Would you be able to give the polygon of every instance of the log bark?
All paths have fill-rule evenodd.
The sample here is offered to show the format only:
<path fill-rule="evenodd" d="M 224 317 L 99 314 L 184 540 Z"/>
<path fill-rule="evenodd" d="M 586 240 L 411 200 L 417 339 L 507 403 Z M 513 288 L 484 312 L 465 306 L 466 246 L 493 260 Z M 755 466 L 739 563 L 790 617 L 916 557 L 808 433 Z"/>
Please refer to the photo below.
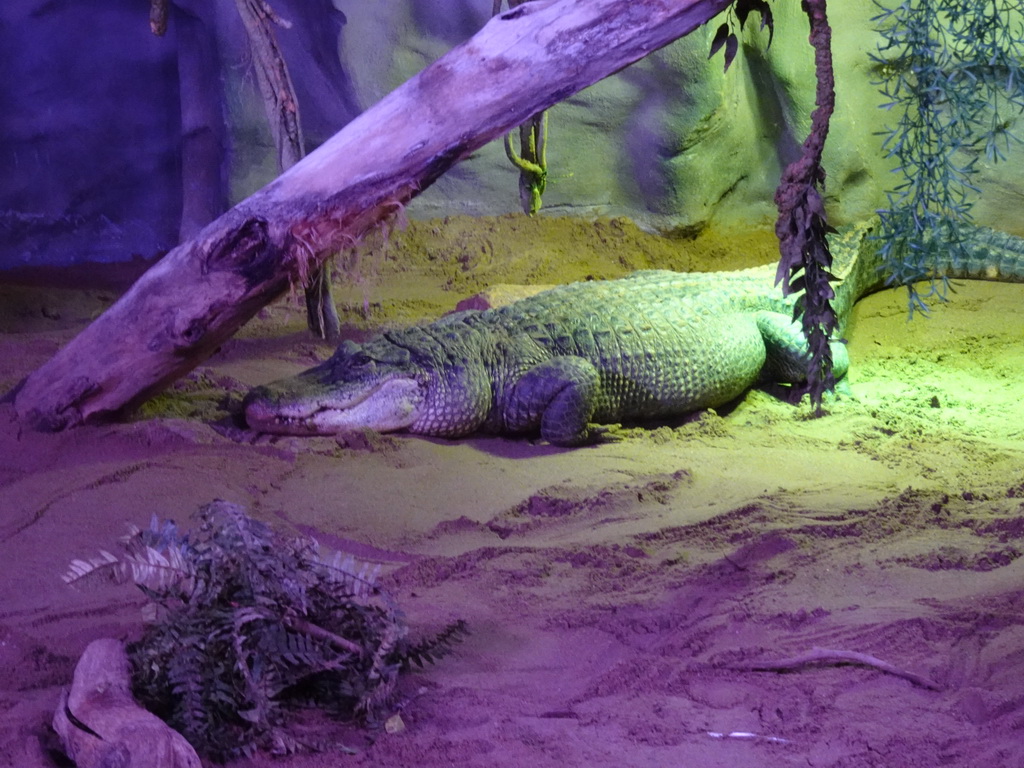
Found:
<path fill-rule="evenodd" d="M 492 18 L 476 35 L 422 71 L 357 118 L 287 172 L 204 228 L 194 239 L 172 250 L 96 321 L 20 384 L 13 394 L 17 417 L 36 428 L 54 430 L 109 418 L 133 408 L 200 363 L 260 309 L 311 273 L 331 252 L 352 243 L 470 153 L 539 112 L 697 28 L 731 5 L 732 0 L 533 0 Z"/>

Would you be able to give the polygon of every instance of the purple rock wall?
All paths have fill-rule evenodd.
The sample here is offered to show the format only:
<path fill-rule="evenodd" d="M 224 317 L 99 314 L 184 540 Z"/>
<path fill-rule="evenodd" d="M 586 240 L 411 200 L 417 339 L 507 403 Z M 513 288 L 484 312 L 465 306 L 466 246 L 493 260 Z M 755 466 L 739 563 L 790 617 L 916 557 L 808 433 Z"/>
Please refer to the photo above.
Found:
<path fill-rule="evenodd" d="M 158 39 L 149 30 L 148 3 L 138 0 L 5 0 L 0 5 L 0 268 L 156 258 L 226 209 L 231 162 L 242 162 L 253 150 L 243 145 L 271 141 L 252 76 L 243 78 L 245 92 L 234 97 L 255 104 L 259 122 L 250 126 L 229 125 L 224 68 L 251 69 L 247 42 L 232 0 L 182 0 L 172 5 L 166 35 Z M 274 0 L 274 9 L 293 26 L 277 33 L 298 94 L 309 149 L 334 133 L 359 111 L 337 56 L 338 34 L 345 17 L 327 0 Z"/>
<path fill-rule="evenodd" d="M 179 161 L 180 114 L 174 37 L 159 39 L 149 33 L 147 4 L 129 0 L 83 3 L 61 0 L 6 0 L 0 8 L 0 251 L 0 266 L 124 259 L 136 254 L 152 255 L 175 244 L 182 198 Z"/>

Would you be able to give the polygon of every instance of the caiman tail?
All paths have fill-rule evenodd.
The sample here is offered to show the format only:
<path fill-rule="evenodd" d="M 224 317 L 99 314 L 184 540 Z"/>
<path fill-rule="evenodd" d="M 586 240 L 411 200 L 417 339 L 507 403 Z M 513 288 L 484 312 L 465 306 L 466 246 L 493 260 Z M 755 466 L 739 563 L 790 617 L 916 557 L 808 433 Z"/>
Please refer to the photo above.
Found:
<path fill-rule="evenodd" d="M 933 273 L 924 278 L 956 280 L 973 279 L 1003 282 L 1024 282 L 1024 239 L 1010 234 L 985 227 L 963 225 L 961 229 L 965 236 L 962 250 L 952 247 L 935 249 Z M 884 265 L 880 254 L 881 242 L 878 236 L 879 221 L 876 217 L 870 222 L 847 228 L 830 238 L 830 245 L 837 262 L 835 272 L 841 283 L 837 289 L 834 305 L 842 333 L 849 318 L 852 307 L 863 296 L 894 285 L 884 272 Z"/>

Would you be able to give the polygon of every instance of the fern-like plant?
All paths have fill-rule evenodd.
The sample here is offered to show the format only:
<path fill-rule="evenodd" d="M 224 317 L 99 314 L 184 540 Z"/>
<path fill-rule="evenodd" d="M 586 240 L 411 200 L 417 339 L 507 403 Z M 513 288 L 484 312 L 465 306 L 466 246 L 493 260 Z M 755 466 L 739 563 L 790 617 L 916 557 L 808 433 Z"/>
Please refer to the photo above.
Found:
<path fill-rule="evenodd" d="M 414 663 L 421 666 L 445 655 L 467 630 L 461 620 L 433 637 L 413 643 L 394 603 L 375 583 L 378 569 L 349 559 L 321 560 L 314 540 L 282 536 L 229 502 L 216 501 L 197 512 L 198 528 L 182 534 L 173 523 L 153 522 L 147 530 L 134 529 L 123 541 L 123 554 L 102 551 L 98 558 L 74 561 L 64 579 L 70 583 L 95 574 L 108 574 L 121 581 L 132 580 L 147 594 L 156 610 L 141 639 L 129 646 L 136 697 L 185 736 L 199 752 L 219 761 L 262 749 L 278 754 L 326 746 L 304 741 L 289 729 L 291 717 L 298 709 L 313 706 L 339 716 L 377 723 L 386 715 L 400 670 Z"/>
<path fill-rule="evenodd" d="M 974 181 L 982 155 L 991 164 L 1003 159 L 1010 145 L 1017 141 L 1009 129 L 1024 105 L 1024 0 L 907 0 L 894 6 L 874 0 L 882 12 L 873 19 L 883 40 L 872 55 L 880 89 L 887 101 L 882 106 L 896 114 L 896 124 L 884 134 L 883 148 L 902 180 L 888 194 L 888 208 L 881 210 L 880 249 L 890 284 L 908 285 L 910 311 L 927 309 L 926 299 L 934 295 L 944 300 L 948 286 L 940 270 L 940 252 L 952 251 L 954 262 L 967 256 L 971 207 L 979 190 Z M 923 297 L 911 283 L 930 279 L 930 289 Z"/>

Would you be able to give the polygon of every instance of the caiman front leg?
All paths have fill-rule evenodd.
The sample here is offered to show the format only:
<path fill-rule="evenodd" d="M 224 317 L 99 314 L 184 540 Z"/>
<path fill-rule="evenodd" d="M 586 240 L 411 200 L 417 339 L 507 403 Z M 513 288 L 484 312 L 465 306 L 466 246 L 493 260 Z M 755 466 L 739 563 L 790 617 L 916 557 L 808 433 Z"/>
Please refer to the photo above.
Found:
<path fill-rule="evenodd" d="M 757 314 L 757 324 L 766 348 L 766 359 L 761 378 L 761 385 L 786 384 L 798 386 L 806 383 L 809 351 L 801 326 L 787 315 L 767 311 Z M 845 343 L 839 339 L 831 341 L 832 371 L 836 382 L 842 382 L 849 368 L 849 356 Z"/>
<path fill-rule="evenodd" d="M 598 371 L 590 362 L 580 357 L 564 356 L 545 361 L 528 370 L 512 387 L 504 413 L 505 428 L 510 432 L 519 433 L 539 431 L 542 438 L 553 444 L 567 446 L 580 445 L 595 441 L 604 430 L 591 422 L 600 385 Z"/>

